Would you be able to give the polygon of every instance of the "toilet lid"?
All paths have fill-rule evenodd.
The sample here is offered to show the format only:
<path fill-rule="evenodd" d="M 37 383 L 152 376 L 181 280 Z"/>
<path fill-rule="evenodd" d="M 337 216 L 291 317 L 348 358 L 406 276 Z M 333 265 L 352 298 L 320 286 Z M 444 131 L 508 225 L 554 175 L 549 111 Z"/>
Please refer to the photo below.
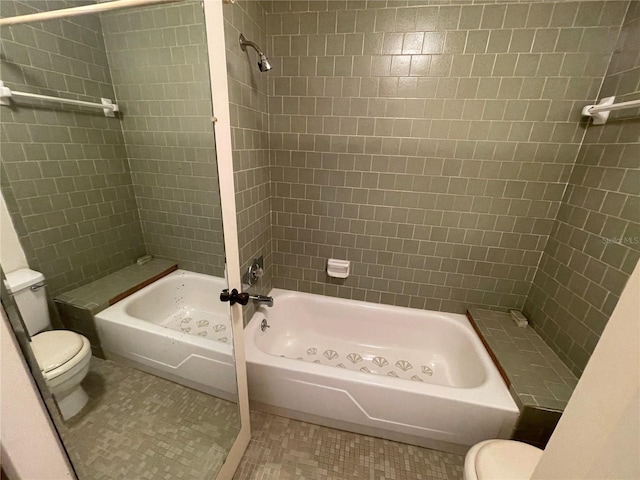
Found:
<path fill-rule="evenodd" d="M 40 333 L 31 338 L 31 347 L 35 357 L 43 373 L 46 373 L 59 367 L 73 358 L 83 348 L 83 337 L 76 333 L 65 330 L 54 330 Z"/>
<path fill-rule="evenodd" d="M 498 440 L 487 443 L 477 452 L 475 464 L 477 476 L 479 480 L 529 480 L 531 477 L 539 461 L 542 454 L 542 450 L 522 442 Z"/>

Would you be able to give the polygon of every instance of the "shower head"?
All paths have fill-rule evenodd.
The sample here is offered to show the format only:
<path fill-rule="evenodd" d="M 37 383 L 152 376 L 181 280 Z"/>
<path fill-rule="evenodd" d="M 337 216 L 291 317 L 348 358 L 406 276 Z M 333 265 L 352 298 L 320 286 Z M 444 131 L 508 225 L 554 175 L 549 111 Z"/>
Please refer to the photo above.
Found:
<path fill-rule="evenodd" d="M 260 55 L 260 60 L 258 61 L 258 65 L 259 69 L 261 72 L 265 72 L 269 71 L 272 67 L 267 57 L 263 54 Z"/>
<path fill-rule="evenodd" d="M 260 71 L 265 72 L 270 71 L 272 67 L 267 57 L 257 45 L 253 42 L 246 39 L 243 34 L 240 34 L 239 40 L 242 51 L 246 51 L 247 46 L 251 47 L 257 52 L 259 56 L 259 60 L 257 63 Z"/>

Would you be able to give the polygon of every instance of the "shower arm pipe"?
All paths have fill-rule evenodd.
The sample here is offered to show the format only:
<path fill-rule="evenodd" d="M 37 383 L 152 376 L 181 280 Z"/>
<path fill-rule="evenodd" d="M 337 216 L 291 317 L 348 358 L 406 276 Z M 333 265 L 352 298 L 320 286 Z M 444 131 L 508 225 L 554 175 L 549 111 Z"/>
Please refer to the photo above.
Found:
<path fill-rule="evenodd" d="M 177 2 L 183 0 L 112 0 L 112 1 L 62 9 L 4 18 L 0 19 L 0 26 L 5 26 L 49 20 L 110 11 L 114 10 L 152 5 L 156 4 Z"/>
<path fill-rule="evenodd" d="M 242 33 L 240 36 L 240 45 L 242 50 L 245 51 L 247 46 L 251 47 L 261 56 L 266 56 L 257 44 L 251 41 L 246 39 Z"/>

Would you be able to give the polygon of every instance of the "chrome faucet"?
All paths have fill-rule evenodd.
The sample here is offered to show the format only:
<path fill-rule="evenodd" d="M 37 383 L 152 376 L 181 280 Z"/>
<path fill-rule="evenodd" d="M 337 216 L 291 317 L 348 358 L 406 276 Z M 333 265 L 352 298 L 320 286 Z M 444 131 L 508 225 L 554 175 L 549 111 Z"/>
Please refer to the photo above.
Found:
<path fill-rule="evenodd" d="M 220 297 L 220 301 L 225 302 L 230 302 L 231 306 L 237 303 L 244 306 L 248 304 L 249 300 L 252 300 L 257 303 L 267 305 L 268 307 L 272 307 L 274 303 L 273 297 L 269 296 L 262 295 L 250 294 L 246 292 L 239 292 L 234 288 L 230 293 L 228 288 L 221 291 Z"/>
<path fill-rule="evenodd" d="M 256 303 L 270 307 L 273 307 L 274 303 L 274 301 L 273 297 L 269 296 L 261 295 L 255 295 L 251 294 L 253 295 L 249 295 L 249 299 L 253 300 Z"/>

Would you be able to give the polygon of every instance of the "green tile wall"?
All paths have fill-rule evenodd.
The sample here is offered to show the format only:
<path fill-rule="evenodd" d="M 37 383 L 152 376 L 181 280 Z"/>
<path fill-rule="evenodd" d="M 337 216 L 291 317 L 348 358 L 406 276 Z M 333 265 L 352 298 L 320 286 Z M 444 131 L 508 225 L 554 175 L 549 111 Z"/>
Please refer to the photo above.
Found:
<path fill-rule="evenodd" d="M 224 249 L 215 144 L 212 119 L 212 107 L 203 12 L 201 2 L 187 1 L 175 4 L 117 11 L 102 15 L 104 37 L 116 95 L 123 111 L 122 126 L 147 253 L 177 261 L 182 269 L 224 277 Z"/>
<path fill-rule="evenodd" d="M 601 126 L 589 126 L 538 270 L 525 309 L 534 327 L 576 374 L 581 374 L 605 326 L 640 255 L 640 109 L 612 112 L 608 124 Z M 613 56 L 598 98 L 615 95 L 617 102 L 640 99 L 640 3 L 632 2 L 621 33 L 618 46 Z"/>
<path fill-rule="evenodd" d="M 271 221 L 271 190 L 269 164 L 269 125 L 267 95 L 268 80 L 273 72 L 261 73 L 257 66 L 257 54 L 253 49 L 241 50 L 239 43 L 240 33 L 261 47 L 269 58 L 271 54 L 266 35 L 266 12 L 263 2 L 239 0 L 234 4 L 227 4 L 223 6 L 230 105 L 238 230 L 242 271 L 246 271 L 252 260 L 262 255 L 265 261 L 265 275 L 251 291 L 255 293 L 267 294 L 271 289 L 272 255 Z M 250 305 L 245 315 L 246 321 L 250 318 L 252 310 Z"/>
<path fill-rule="evenodd" d="M 22 106 L 30 101 L 20 100 L 12 108 L 0 107 L 0 152 L 2 160 L 2 189 L 30 265 L 45 275 L 52 295 L 83 284 L 130 264 L 145 251 L 119 118 L 105 118 L 102 112 L 65 106 Z M 93 15 L 2 28 L 0 32 L 2 52 L 0 63 L 3 80 L 11 89 L 91 101 L 104 97 L 114 98 L 99 18 Z M 2 16 L 32 13 L 45 7 L 51 9 L 77 6 L 79 2 L 22 2 L 2 0 Z"/>
<path fill-rule="evenodd" d="M 522 308 L 553 225 L 585 131 L 580 112 L 583 105 L 598 95 L 629 1 L 439 2 L 273 2 L 267 18 L 268 48 L 274 68 L 269 77 L 269 96 L 274 286 L 336 296 L 428 309 L 461 312 L 467 307 Z M 327 279 L 324 265 L 329 256 L 353 261 L 353 273 L 346 281 Z"/>

